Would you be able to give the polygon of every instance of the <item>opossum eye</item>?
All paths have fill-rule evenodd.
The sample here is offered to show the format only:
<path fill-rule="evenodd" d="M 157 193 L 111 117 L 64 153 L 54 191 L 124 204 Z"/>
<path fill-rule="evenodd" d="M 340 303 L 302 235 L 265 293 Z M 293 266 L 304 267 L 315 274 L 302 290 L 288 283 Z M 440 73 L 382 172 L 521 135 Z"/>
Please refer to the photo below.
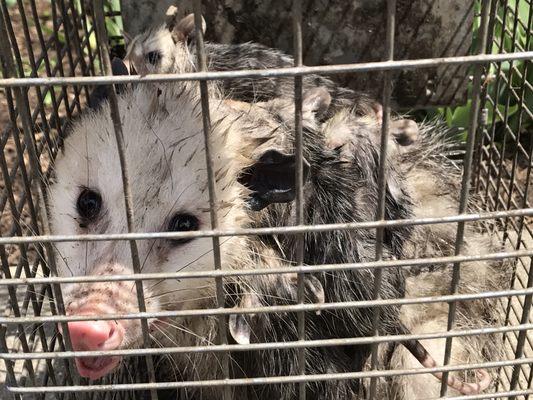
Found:
<path fill-rule="evenodd" d="M 77 209 L 78 213 L 86 222 L 94 220 L 100 212 L 102 204 L 102 199 L 101 195 L 97 192 L 91 189 L 85 188 L 80 194 L 77 201 Z"/>
<path fill-rule="evenodd" d="M 191 231 L 195 231 L 199 229 L 200 224 L 198 218 L 190 214 L 175 214 L 171 220 L 168 227 L 168 231 L 172 232 Z M 172 242 L 176 244 L 181 244 L 186 243 L 192 240 L 192 238 L 184 238 L 180 239 L 173 239 Z"/>
<path fill-rule="evenodd" d="M 157 51 L 152 51 L 146 54 L 146 59 L 150 64 L 155 65 L 161 58 L 162 57 L 161 52 Z"/>

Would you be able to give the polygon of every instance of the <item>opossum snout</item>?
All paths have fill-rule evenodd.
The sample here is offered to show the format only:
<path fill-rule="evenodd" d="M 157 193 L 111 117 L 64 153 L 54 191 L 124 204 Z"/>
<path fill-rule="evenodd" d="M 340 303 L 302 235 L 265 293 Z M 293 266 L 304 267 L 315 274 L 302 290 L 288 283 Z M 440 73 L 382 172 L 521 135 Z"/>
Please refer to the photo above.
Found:
<path fill-rule="evenodd" d="M 141 326 L 138 320 L 121 319 L 113 320 L 102 319 L 103 316 L 132 314 L 139 311 L 135 293 L 135 286 L 133 282 L 118 281 L 116 282 L 97 282 L 72 285 L 65 293 L 66 311 L 67 316 L 86 316 L 93 319 L 86 321 L 72 321 L 67 324 L 72 346 L 74 351 L 104 351 L 121 349 L 131 347 L 140 341 L 141 335 Z M 80 375 L 91 379 L 97 379 L 106 375 L 117 367 L 122 357 L 100 355 L 87 357 L 77 357 L 75 361 L 77 369 Z M 127 274 L 132 271 L 119 263 L 104 263 L 91 271 L 91 275 L 109 276 L 123 273 Z"/>
<path fill-rule="evenodd" d="M 123 341 L 125 332 L 123 327 L 119 322 L 113 321 L 76 321 L 67 323 L 73 349 L 75 351 L 85 351 L 114 350 L 119 348 Z M 80 375 L 93 380 L 103 377 L 116 368 L 122 357 L 112 356 L 96 356 L 94 357 L 79 357 L 75 359 L 76 366 Z"/>

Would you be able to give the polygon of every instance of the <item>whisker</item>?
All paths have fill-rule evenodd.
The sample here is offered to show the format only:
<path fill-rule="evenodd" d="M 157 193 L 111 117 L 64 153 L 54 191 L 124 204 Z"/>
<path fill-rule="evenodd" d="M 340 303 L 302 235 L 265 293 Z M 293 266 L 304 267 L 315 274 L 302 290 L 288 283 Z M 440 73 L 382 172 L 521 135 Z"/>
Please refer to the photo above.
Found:
<path fill-rule="evenodd" d="M 176 292 L 187 291 L 203 289 L 211 287 L 213 285 L 202 285 L 204 286 L 199 286 L 187 288 L 180 288 L 168 291 L 163 293 L 155 294 L 154 295 L 145 297 L 147 299 L 152 299 L 156 298 L 175 293 Z"/>
<path fill-rule="evenodd" d="M 177 270 L 174 272 L 179 272 L 196 262 L 213 251 L 212 247 L 211 249 L 205 252 L 196 258 L 185 265 L 181 267 Z M 148 290 L 152 292 L 153 288 L 160 284 L 165 280 L 163 278 L 152 285 Z M 228 238 L 219 245 L 221 246 L 227 242 L 230 238 Z"/>

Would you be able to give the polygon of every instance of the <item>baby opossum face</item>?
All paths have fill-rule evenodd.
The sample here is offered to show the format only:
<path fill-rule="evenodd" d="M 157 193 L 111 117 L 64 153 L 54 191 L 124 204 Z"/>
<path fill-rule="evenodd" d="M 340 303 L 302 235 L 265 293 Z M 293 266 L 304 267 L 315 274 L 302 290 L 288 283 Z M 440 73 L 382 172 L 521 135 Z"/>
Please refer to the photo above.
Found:
<path fill-rule="evenodd" d="M 153 91 L 141 86 L 119 99 L 119 103 L 134 211 L 135 232 L 190 231 L 210 228 L 209 197 L 199 98 L 188 89 L 171 93 L 154 113 L 147 114 Z M 50 190 L 50 211 L 54 234 L 67 235 L 91 233 L 95 234 L 127 232 L 121 171 L 109 107 L 105 106 L 84 116 L 73 127 L 73 132 L 65 141 L 65 150 L 55 163 L 55 183 Z M 59 275 L 66 276 L 133 274 L 129 242 L 101 242 L 61 243 L 56 244 Z M 141 273 L 207 270 L 214 269 L 211 238 L 138 241 Z M 138 311 L 134 282 L 101 282 L 63 285 L 63 294 L 68 315 L 124 314 Z M 215 161 L 215 172 L 217 179 L 218 215 L 221 228 L 242 226 L 247 222 L 241 186 L 236 183 L 236 164 L 226 157 L 235 146 L 230 136 L 231 115 L 219 121 L 214 113 L 213 122 L 222 133 L 213 135 L 213 147 L 218 150 Z M 142 333 L 139 320 L 69 322 L 69 328 L 74 350 L 100 350 L 132 347 L 140 343 Z M 148 311 L 198 307 L 213 298 L 214 282 L 206 279 L 144 281 L 144 294 Z M 94 379 L 105 375 L 119 363 L 118 357 L 95 357 L 76 360 L 80 375 Z M 221 238 L 222 264 L 231 268 L 235 254 L 242 254 L 243 238 Z M 153 330 L 159 321 L 149 320 Z"/>
<path fill-rule="evenodd" d="M 176 56 L 180 56 L 179 48 L 175 44 L 168 29 L 161 28 L 156 30 L 151 30 L 135 37 L 129 45 L 126 58 L 129 60 L 138 74 L 143 75 L 159 73 L 170 73 L 174 72 Z M 181 56 L 186 58 L 186 47 L 183 47 Z"/>
<path fill-rule="evenodd" d="M 172 73 L 182 73 L 194 70 L 194 60 L 191 59 L 188 48 L 188 41 L 192 39 L 195 33 L 194 17 L 193 13 L 180 20 L 177 17 L 177 9 L 171 6 L 167 12 L 167 20 L 166 24 L 158 28 L 149 30 L 133 38 L 128 46 L 126 58 L 132 65 L 137 73 L 141 75 L 151 74 Z M 205 33 L 205 21 L 202 27 Z"/>

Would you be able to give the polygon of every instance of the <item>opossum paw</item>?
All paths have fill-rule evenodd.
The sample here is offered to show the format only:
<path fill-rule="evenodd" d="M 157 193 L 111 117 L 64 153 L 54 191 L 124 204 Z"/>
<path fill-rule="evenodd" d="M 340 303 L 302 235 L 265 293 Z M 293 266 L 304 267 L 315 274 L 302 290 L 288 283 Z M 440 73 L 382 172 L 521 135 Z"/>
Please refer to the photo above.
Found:
<path fill-rule="evenodd" d="M 456 387 L 461 394 L 466 395 L 474 395 L 479 394 L 489 388 L 492 381 L 490 374 L 484 369 L 476 370 L 477 383 L 471 383 L 461 382 L 452 378 L 449 382 L 451 387 L 458 386 L 460 387 Z"/>
<path fill-rule="evenodd" d="M 484 369 L 479 369 L 481 370 L 476 371 L 476 375 L 479 380 L 477 384 L 479 388 L 479 392 L 481 392 L 489 388 L 490 385 L 492 381 L 492 379 L 489 373 Z"/>

